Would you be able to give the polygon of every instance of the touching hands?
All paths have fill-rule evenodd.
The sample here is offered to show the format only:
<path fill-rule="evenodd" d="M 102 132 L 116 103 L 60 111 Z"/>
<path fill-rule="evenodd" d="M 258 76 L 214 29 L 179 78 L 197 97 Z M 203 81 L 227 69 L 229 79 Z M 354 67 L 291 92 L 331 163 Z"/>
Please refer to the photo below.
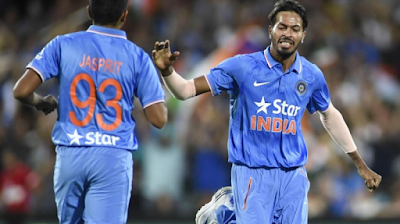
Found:
<path fill-rule="evenodd" d="M 167 76 L 171 74 L 173 72 L 172 65 L 180 54 L 180 52 L 176 51 L 173 53 L 171 53 L 169 40 L 164 41 L 166 42 L 159 42 L 157 41 L 154 46 L 154 50 L 152 52 L 152 58 L 156 67 L 160 70 L 163 76 Z"/>

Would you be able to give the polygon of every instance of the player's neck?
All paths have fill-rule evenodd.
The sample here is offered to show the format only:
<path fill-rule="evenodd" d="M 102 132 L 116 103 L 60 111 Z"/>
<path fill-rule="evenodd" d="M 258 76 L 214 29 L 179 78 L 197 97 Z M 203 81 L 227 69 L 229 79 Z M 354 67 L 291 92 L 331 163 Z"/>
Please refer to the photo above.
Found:
<path fill-rule="evenodd" d="M 121 29 L 122 27 L 122 25 L 118 23 L 116 24 L 102 25 L 94 23 L 92 24 L 95 25 L 107 28 L 117 29 Z"/>
<path fill-rule="evenodd" d="M 292 54 L 286 57 L 282 55 L 277 53 L 277 52 L 273 50 L 275 49 L 271 49 L 270 52 L 271 56 L 278 62 L 282 64 L 283 70 L 283 72 L 286 72 L 293 64 L 295 60 L 296 56 L 296 51 Z"/>

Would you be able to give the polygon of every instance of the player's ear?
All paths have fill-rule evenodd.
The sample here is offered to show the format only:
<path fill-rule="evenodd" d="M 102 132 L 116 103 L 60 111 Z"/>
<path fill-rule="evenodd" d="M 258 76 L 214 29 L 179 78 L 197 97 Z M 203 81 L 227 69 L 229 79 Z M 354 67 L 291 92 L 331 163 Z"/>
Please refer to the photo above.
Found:
<path fill-rule="evenodd" d="M 272 36 L 272 27 L 270 24 L 269 26 L 268 30 L 269 28 L 268 34 L 269 32 L 269 37 L 271 40 Z"/>
<path fill-rule="evenodd" d="M 303 43 L 306 36 L 306 31 L 303 31 L 303 35 L 301 39 L 301 43 Z"/>
<path fill-rule="evenodd" d="M 120 21 L 124 23 L 125 23 L 127 18 L 128 14 L 129 11 L 127 10 L 126 9 L 122 15 L 121 14 Z"/>
<path fill-rule="evenodd" d="M 92 20 L 92 16 L 90 12 L 90 6 L 87 6 L 87 11 L 89 19 Z"/>

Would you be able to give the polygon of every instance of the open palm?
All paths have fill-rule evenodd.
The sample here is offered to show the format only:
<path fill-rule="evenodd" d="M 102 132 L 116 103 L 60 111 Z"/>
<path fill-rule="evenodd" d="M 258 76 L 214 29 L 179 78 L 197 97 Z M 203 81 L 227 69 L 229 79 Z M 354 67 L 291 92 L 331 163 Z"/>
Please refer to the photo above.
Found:
<path fill-rule="evenodd" d="M 174 63 L 178 56 L 179 56 L 180 52 L 176 51 L 173 53 L 171 53 L 169 40 L 164 41 L 166 42 L 159 42 L 157 41 L 154 46 L 154 50 L 152 52 L 152 58 L 156 67 L 161 71 L 167 70 Z"/>

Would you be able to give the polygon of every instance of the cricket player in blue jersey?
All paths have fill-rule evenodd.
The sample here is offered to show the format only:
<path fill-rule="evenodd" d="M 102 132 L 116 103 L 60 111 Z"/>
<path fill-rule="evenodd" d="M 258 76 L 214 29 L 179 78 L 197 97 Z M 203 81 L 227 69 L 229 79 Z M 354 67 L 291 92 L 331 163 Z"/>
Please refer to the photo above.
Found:
<path fill-rule="evenodd" d="M 25 73 L 16 84 L 14 88 L 14 97 L 25 104 L 30 105 L 47 114 L 57 108 L 58 117 L 53 130 L 52 137 L 57 153 L 54 175 L 54 187 L 59 223 L 76 223 L 121 224 L 126 223 L 132 185 L 133 165 L 132 154 L 138 147 L 135 132 L 135 121 L 132 115 L 134 95 L 138 98 L 143 107 L 147 120 L 157 128 L 162 128 L 167 120 L 167 111 L 164 105 L 164 92 L 156 69 L 149 55 L 133 43 L 128 40 L 124 31 L 120 30 L 127 18 L 127 0 L 89 0 L 88 12 L 93 24 L 85 31 L 58 36 L 49 42 L 44 48 L 29 64 Z M 43 97 L 34 92 L 41 83 L 52 78 L 57 78 L 59 85 L 58 101 L 52 96 Z"/>
<path fill-rule="evenodd" d="M 358 152 L 349 130 L 341 114 L 331 103 L 328 87 L 323 74 L 319 68 L 297 53 L 297 49 L 306 36 L 307 17 L 305 8 L 295 0 L 280 0 L 275 5 L 269 16 L 271 23 L 269 27 L 270 45 L 263 51 L 228 58 L 204 76 L 186 81 L 171 67 L 180 52 L 171 53 L 169 41 L 156 42 L 152 55 L 157 68 L 161 71 L 165 83 L 172 95 L 182 100 L 210 91 L 215 97 L 225 90 L 230 96 L 230 115 L 228 149 L 229 162 L 232 163 L 231 178 L 232 187 L 223 188 L 214 195 L 210 203 L 206 204 L 196 215 L 196 224 L 217 223 L 217 216 L 222 218 L 218 223 L 259 224 L 257 223 L 302 224 L 307 223 L 307 213 L 308 209 L 307 194 L 310 186 L 304 166 L 307 161 L 307 150 L 301 130 L 301 120 L 306 109 L 312 114 L 318 112 L 324 126 L 331 136 L 353 160 L 360 174 L 369 190 L 375 190 L 381 182 L 381 176 L 372 171 L 365 163 Z M 220 206 L 228 208 L 233 205 L 235 209 L 230 209 L 231 214 L 221 215 Z M 228 198 L 233 192 L 233 201 Z"/>

